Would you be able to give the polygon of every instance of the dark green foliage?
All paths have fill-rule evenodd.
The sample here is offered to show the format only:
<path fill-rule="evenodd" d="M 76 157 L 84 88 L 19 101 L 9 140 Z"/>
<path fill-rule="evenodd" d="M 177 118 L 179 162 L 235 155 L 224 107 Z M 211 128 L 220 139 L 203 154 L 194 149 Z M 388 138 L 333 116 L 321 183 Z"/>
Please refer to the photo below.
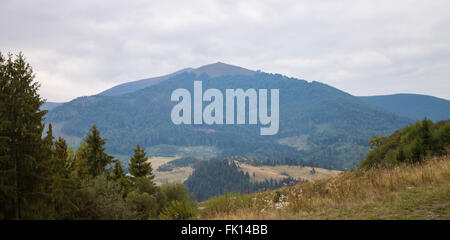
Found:
<path fill-rule="evenodd" d="M 219 150 L 218 158 L 233 156 L 244 156 L 256 161 L 268 159 L 278 160 L 286 158 L 305 163 L 313 163 L 318 167 L 341 169 L 356 167 L 368 152 L 367 141 L 374 135 L 386 135 L 413 122 L 367 103 L 353 96 L 321 83 L 290 78 L 277 74 L 258 73 L 254 75 L 230 75 L 213 77 L 191 73 L 182 73 L 151 86 L 131 93 L 119 96 L 93 96 L 79 98 L 53 109 L 48 115 L 48 122 L 64 124 L 59 133 L 68 136 L 81 137 L 94 121 L 108 140 L 106 148 L 110 153 L 120 155 L 133 155 L 131 150 L 136 142 L 141 143 L 142 148 L 147 149 L 152 146 L 161 145 L 190 146 L 213 146 Z M 170 119 L 170 111 L 176 103 L 169 100 L 173 89 L 185 88 L 193 92 L 193 80 L 203 80 L 203 89 L 214 88 L 222 90 L 233 88 L 280 89 L 280 132 L 274 136 L 259 136 L 259 125 L 174 125 Z M 301 136 L 307 135 L 306 150 L 299 150 L 294 147 L 280 144 L 279 139 Z"/>
<path fill-rule="evenodd" d="M 152 168 L 150 162 L 147 162 L 147 157 L 144 149 L 140 148 L 140 144 L 137 144 L 135 149 L 134 150 L 134 155 L 130 158 L 129 169 L 130 174 L 134 176 L 135 177 L 146 177 L 150 179 L 151 179 L 155 178 L 152 172 Z"/>
<path fill-rule="evenodd" d="M 199 214 L 196 207 L 197 206 L 187 199 L 182 199 L 184 200 L 177 200 L 170 202 L 169 206 L 168 206 L 162 211 L 161 215 L 161 219 L 166 220 L 184 220 L 196 218 L 195 217 Z"/>
<path fill-rule="evenodd" d="M 181 201 L 188 196 L 187 193 L 186 187 L 181 183 L 164 183 L 161 187 L 161 191 L 164 193 L 167 198 L 167 201 L 170 202 L 177 200 L 177 201 Z"/>
<path fill-rule="evenodd" d="M 275 189 L 290 184 L 297 183 L 293 178 L 286 178 L 279 181 L 275 181 L 272 179 L 261 182 L 254 183 L 250 182 L 250 177 L 247 171 L 246 173 L 239 170 L 239 168 L 233 161 L 225 160 L 211 160 L 209 161 L 202 161 L 197 164 L 193 173 L 184 183 L 189 193 L 193 194 L 198 201 L 204 201 L 214 196 L 221 195 L 231 192 L 249 193 L 262 190 Z"/>
<path fill-rule="evenodd" d="M 11 54 L 6 61 L 0 53 L 0 219 L 154 219 L 159 217 L 163 209 L 171 205 L 170 201 L 183 201 L 188 198 L 186 190 L 178 185 L 162 189 L 154 184 L 150 166 L 145 166 L 140 159 L 145 158 L 145 152 L 138 147 L 134 168 L 139 170 L 141 177 L 130 178 L 125 175 L 120 162 L 116 160 L 112 169 L 106 169 L 113 159 L 105 151 L 104 147 L 106 140 L 100 137 L 100 132 L 94 124 L 76 152 L 67 146 L 66 140 L 60 137 L 55 141 L 52 125 L 48 125 L 46 135 L 42 138 L 44 127 L 42 121 L 45 111 L 39 111 L 43 101 L 37 92 L 39 84 L 34 82 L 31 68 L 20 53 L 14 60 Z M 195 202 L 190 199 L 190 206 L 195 208 Z M 193 217 L 193 214 L 183 213 L 185 217 Z M 174 204 L 172 209 L 178 209 L 178 205 Z"/>
<path fill-rule="evenodd" d="M 134 219 L 140 219 L 145 220 L 157 217 L 161 207 L 158 202 L 158 198 L 161 194 L 160 189 L 155 186 L 153 182 L 149 179 L 145 177 L 136 177 L 134 183 L 134 190 L 129 193 L 126 198 L 127 205 L 129 206 L 132 212 L 134 212 Z"/>
<path fill-rule="evenodd" d="M 21 53 L 14 57 L 9 53 L 6 60 L 0 52 L 0 219 L 8 219 L 35 218 L 39 213 L 39 209 L 43 195 L 42 188 L 43 183 L 41 174 L 47 152 L 42 152 L 43 141 L 41 138 L 43 127 L 41 122 L 46 111 L 40 111 L 40 107 L 44 101 L 38 94 L 39 83 L 34 82 L 34 75 L 32 70 L 28 63 L 26 63 L 24 57 Z"/>
<path fill-rule="evenodd" d="M 109 155 L 105 152 L 104 146 L 106 143 L 105 139 L 101 138 L 100 133 L 96 126 L 97 125 L 93 125 L 84 140 L 86 144 L 86 148 L 84 152 L 82 157 L 86 159 L 88 166 L 89 174 L 93 177 L 100 175 L 104 170 L 106 166 L 112 162 L 113 157 Z"/>
<path fill-rule="evenodd" d="M 430 119 L 425 119 L 419 122 L 419 121 L 414 124 L 396 132 L 390 136 L 375 136 L 369 143 L 371 150 L 366 159 L 361 163 L 360 168 L 366 169 L 376 167 L 389 167 L 405 163 L 419 163 L 423 161 L 428 157 L 433 156 L 440 156 L 447 153 L 450 142 L 448 137 L 450 134 L 450 121 L 444 121 L 434 124 Z"/>
<path fill-rule="evenodd" d="M 46 181 L 45 183 L 45 187 L 48 199 L 47 200 L 50 204 L 47 205 L 48 213 L 48 218 L 57 219 L 69 219 L 75 216 L 73 214 L 76 209 L 75 203 L 78 197 L 77 194 L 76 189 L 79 182 L 76 178 L 73 178 L 71 174 L 73 170 L 73 159 L 69 156 L 68 149 L 66 142 L 63 138 L 59 137 L 57 141 L 51 143 L 51 152 L 50 157 L 45 169 L 44 173 Z M 50 138 L 51 134 L 51 126 L 50 128 L 44 141 Z"/>
<path fill-rule="evenodd" d="M 161 190 L 167 198 L 167 203 L 163 210 L 162 210 L 160 218 L 163 219 L 182 220 L 195 218 L 198 214 L 195 200 L 191 197 L 188 197 L 186 188 L 183 184 L 179 183 L 165 183 L 161 186 Z"/>
<path fill-rule="evenodd" d="M 401 116 L 407 117 L 416 120 L 421 120 L 426 117 L 434 121 L 446 120 L 450 118 L 450 101 L 448 100 L 435 97 L 431 96 L 415 94 L 395 94 L 393 95 L 359 97 L 364 101 L 395 113 Z"/>
<path fill-rule="evenodd" d="M 101 174 L 92 179 L 87 180 L 86 184 L 87 185 L 80 190 L 81 199 L 77 204 L 79 210 L 76 217 L 80 219 L 111 219 L 115 220 L 122 219 L 129 219 L 133 217 L 127 204 L 122 195 L 122 188 L 119 182 L 109 180 L 105 173 Z"/>
<path fill-rule="evenodd" d="M 112 178 L 113 180 L 117 180 L 120 179 L 125 178 L 125 174 L 121 164 L 119 160 L 114 160 L 114 166 L 112 172 Z"/>

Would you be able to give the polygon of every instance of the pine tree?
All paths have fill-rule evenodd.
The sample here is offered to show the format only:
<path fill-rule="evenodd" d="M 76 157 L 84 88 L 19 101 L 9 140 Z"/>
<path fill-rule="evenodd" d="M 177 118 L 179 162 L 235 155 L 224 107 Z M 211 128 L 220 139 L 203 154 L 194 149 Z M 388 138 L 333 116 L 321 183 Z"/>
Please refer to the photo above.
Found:
<path fill-rule="evenodd" d="M 121 164 L 119 160 L 115 159 L 117 160 L 114 160 L 114 167 L 112 171 L 112 179 L 114 180 L 118 180 L 124 178 L 125 178 L 125 174 Z"/>
<path fill-rule="evenodd" d="M 51 157 L 47 168 L 46 178 L 49 182 L 46 186 L 47 192 L 46 190 L 48 213 L 48 217 L 56 219 L 66 219 L 72 217 L 74 212 L 76 211 L 75 203 L 77 200 L 77 194 L 76 189 L 78 184 L 77 179 L 72 176 L 73 166 L 73 159 L 69 158 L 68 147 L 66 142 L 63 138 L 59 137 L 53 144 Z M 49 132 L 46 138 L 49 138 Z M 51 128 L 49 125 L 49 131 Z"/>
<path fill-rule="evenodd" d="M 106 140 L 101 138 L 100 133 L 95 124 L 89 131 L 84 141 L 86 144 L 86 148 L 84 153 L 82 157 L 84 157 L 89 168 L 89 174 L 93 177 L 100 175 L 104 171 L 106 166 L 112 162 L 113 157 L 109 155 L 105 152 L 104 145 L 106 144 Z"/>
<path fill-rule="evenodd" d="M 74 154 L 74 172 L 76 176 L 77 177 L 81 179 L 87 179 L 91 177 L 89 173 L 89 166 L 86 158 L 87 152 L 87 146 L 86 142 L 82 141 L 77 149 Z"/>
<path fill-rule="evenodd" d="M 147 161 L 147 157 L 144 149 L 141 149 L 140 145 L 138 144 L 137 144 L 135 149 L 134 150 L 134 154 L 135 155 L 130 158 L 129 170 L 130 174 L 134 176 L 135 177 L 146 177 L 150 179 L 154 179 L 154 176 L 152 172 L 152 168 L 150 163 L 146 162 Z"/>
<path fill-rule="evenodd" d="M 39 199 L 42 181 L 38 167 L 43 160 L 40 151 L 43 141 L 41 137 L 43 129 L 42 119 L 46 111 L 41 111 L 40 108 L 45 101 L 38 95 L 39 83 L 33 81 L 35 77 L 30 66 L 25 60 L 24 56 L 20 53 L 14 59 L 12 54 L 8 54 L 6 60 L 0 52 L 0 192 L 3 192 L 0 197 L 0 218 L 16 218 L 16 219 L 36 217 L 37 208 L 37 204 L 30 205 L 29 203 L 36 203 Z"/>

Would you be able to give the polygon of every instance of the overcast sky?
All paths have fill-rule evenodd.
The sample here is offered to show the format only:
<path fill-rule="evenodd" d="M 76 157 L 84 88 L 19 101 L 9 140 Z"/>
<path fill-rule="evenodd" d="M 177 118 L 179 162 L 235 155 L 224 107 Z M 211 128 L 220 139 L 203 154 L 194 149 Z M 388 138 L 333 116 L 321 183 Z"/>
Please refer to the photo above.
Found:
<path fill-rule="evenodd" d="M 79 96 L 95 94 L 120 83 L 167 74 L 186 67 L 197 67 L 219 61 L 255 70 L 282 74 L 307 80 L 323 82 L 355 95 L 373 95 L 399 93 L 420 93 L 450 99 L 450 0 L 416 1 L 397 0 L 313 1 L 197 1 L 193 0 L 173 1 L 110 1 L 38 1 L 0 0 L 0 51 L 4 53 L 22 51 L 32 65 L 41 85 L 41 95 L 50 101 L 67 101 Z"/>

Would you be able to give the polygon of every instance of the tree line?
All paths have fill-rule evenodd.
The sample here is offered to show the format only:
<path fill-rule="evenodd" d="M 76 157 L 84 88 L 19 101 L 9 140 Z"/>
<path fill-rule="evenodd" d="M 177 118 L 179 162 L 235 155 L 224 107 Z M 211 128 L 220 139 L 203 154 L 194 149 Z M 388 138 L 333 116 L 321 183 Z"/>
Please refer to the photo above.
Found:
<path fill-rule="evenodd" d="M 299 182 L 290 177 L 279 180 L 274 180 L 272 179 L 259 182 L 254 182 L 250 181 L 250 176 L 248 172 L 241 171 L 234 161 L 226 159 L 219 160 L 218 158 L 206 161 L 201 161 L 194 165 L 194 171 L 190 177 L 185 182 L 188 192 L 193 194 L 197 201 L 204 201 L 212 197 L 232 192 L 246 193 L 250 193 L 258 191 L 264 191 L 270 189 L 274 189 L 294 184 Z"/>

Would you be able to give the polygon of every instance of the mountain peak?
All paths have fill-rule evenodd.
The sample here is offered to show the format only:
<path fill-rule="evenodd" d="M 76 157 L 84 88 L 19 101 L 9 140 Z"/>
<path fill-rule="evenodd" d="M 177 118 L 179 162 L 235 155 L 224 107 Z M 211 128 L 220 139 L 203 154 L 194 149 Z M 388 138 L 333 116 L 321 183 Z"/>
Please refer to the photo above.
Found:
<path fill-rule="evenodd" d="M 216 62 L 218 63 L 214 63 L 206 65 L 191 70 L 189 71 L 199 75 L 204 73 L 207 74 L 212 77 L 216 77 L 224 75 L 253 75 L 257 72 L 237 66 L 220 62 Z"/>
<path fill-rule="evenodd" d="M 200 75 L 204 73 L 212 77 L 216 77 L 226 75 L 253 75 L 257 72 L 251 70 L 221 62 L 206 65 L 196 68 L 186 68 L 167 75 L 157 77 L 149 78 L 131 82 L 120 84 L 104 91 L 98 94 L 100 95 L 111 96 L 116 96 L 124 94 L 133 92 L 143 88 L 151 86 L 168 79 L 178 74 L 185 72 L 191 72 Z"/>

